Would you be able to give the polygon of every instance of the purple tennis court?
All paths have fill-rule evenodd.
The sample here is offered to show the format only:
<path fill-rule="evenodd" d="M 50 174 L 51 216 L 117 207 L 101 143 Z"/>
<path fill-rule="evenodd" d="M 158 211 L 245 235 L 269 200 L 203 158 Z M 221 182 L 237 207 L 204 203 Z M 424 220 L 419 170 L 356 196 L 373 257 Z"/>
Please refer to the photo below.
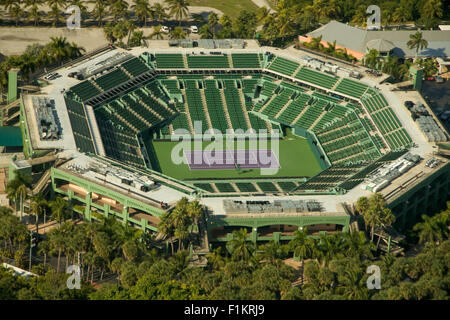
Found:
<path fill-rule="evenodd" d="M 234 169 L 247 169 L 270 168 L 280 168 L 279 162 L 272 150 L 217 150 L 207 151 L 203 150 L 189 151 L 184 150 L 184 155 L 191 170 L 209 170 L 213 169 L 217 170 Z"/>

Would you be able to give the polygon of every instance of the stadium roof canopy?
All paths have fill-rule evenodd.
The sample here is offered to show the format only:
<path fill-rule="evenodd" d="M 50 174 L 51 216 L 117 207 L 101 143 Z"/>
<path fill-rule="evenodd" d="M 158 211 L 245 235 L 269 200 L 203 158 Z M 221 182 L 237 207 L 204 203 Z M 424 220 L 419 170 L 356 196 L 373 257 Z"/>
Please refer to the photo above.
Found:
<path fill-rule="evenodd" d="M 365 53 L 368 44 L 375 40 L 380 44 L 392 43 L 395 47 L 393 51 L 394 55 L 401 57 L 415 57 L 415 49 L 409 49 L 407 43 L 410 39 L 410 35 L 416 33 L 418 30 L 400 30 L 378 31 L 361 29 L 333 20 L 327 24 L 307 34 L 307 36 L 316 38 L 322 36 L 323 41 L 331 42 L 336 41 L 336 45 L 344 47 L 358 52 Z M 428 41 L 428 47 L 419 52 L 418 56 L 429 57 L 450 57 L 450 30 L 422 30 L 423 38 Z"/>

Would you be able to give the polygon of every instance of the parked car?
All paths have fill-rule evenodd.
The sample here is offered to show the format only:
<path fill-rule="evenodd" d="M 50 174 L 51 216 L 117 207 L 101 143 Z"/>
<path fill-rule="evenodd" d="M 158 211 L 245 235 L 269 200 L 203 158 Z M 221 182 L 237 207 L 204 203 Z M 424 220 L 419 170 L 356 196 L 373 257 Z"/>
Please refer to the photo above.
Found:
<path fill-rule="evenodd" d="M 78 73 L 79 72 L 72 72 L 68 74 L 68 77 L 70 77 L 74 78 Z"/>
<path fill-rule="evenodd" d="M 443 83 L 445 81 L 443 77 L 441 76 L 437 76 L 435 77 L 436 83 Z"/>
<path fill-rule="evenodd" d="M 190 29 L 191 32 L 195 34 L 198 33 L 198 27 L 196 26 L 191 26 Z"/>
<path fill-rule="evenodd" d="M 409 109 L 413 107 L 414 105 L 415 104 L 411 101 L 405 101 L 404 103 L 405 107 L 407 107 Z"/>
<path fill-rule="evenodd" d="M 167 26 L 162 26 L 161 29 L 161 31 L 165 33 L 169 33 L 170 32 L 170 28 Z"/>
<path fill-rule="evenodd" d="M 46 80 L 51 80 L 55 79 L 58 74 L 56 73 L 50 73 L 44 76 L 45 81 Z"/>

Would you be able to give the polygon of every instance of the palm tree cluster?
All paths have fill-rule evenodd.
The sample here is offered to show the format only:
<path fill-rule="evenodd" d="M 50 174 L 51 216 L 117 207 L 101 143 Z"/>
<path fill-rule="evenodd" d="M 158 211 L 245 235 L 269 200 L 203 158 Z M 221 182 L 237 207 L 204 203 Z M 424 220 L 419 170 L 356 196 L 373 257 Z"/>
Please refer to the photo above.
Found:
<path fill-rule="evenodd" d="M 67 60 L 76 58 L 82 55 L 85 49 L 72 42 L 71 44 L 65 37 L 59 36 L 61 37 L 51 37 L 51 41 L 45 45 L 33 44 L 28 46 L 23 54 L 19 56 L 8 56 L 5 61 L 0 63 L 0 93 L 6 90 L 7 84 L 7 72 L 12 68 L 20 68 L 22 80 L 29 81 L 32 74 L 42 68 L 57 64 L 60 64 Z"/>
<path fill-rule="evenodd" d="M 375 228 L 379 228 L 391 226 L 394 222 L 395 218 L 391 210 L 386 207 L 386 203 L 382 195 L 378 193 L 374 193 L 373 195 L 368 198 L 366 197 L 362 197 L 357 200 L 357 208 L 360 214 L 363 216 L 366 228 L 370 228 L 371 241 L 373 241 L 374 237 L 374 232 Z"/>
<path fill-rule="evenodd" d="M 178 239 L 178 251 L 184 250 L 186 243 L 192 243 L 193 239 L 192 236 L 194 229 L 198 224 L 199 219 L 202 218 L 203 208 L 197 199 L 191 202 L 184 196 L 177 204 L 173 210 L 162 215 L 158 226 L 158 230 L 167 237 L 169 237 L 171 243 L 172 255 L 174 252 L 174 238 Z"/>
<path fill-rule="evenodd" d="M 438 214 L 432 216 L 422 215 L 422 222 L 418 223 L 414 226 L 413 231 L 416 232 L 419 238 L 419 243 L 438 243 L 443 241 L 449 237 L 450 231 L 450 203 L 447 203 L 447 209 Z"/>
<path fill-rule="evenodd" d="M 318 37 L 313 37 L 309 43 L 302 43 L 301 45 L 313 50 L 314 50 L 327 54 L 346 61 L 353 62 L 357 60 L 355 57 L 350 54 L 348 54 L 346 49 L 344 48 L 336 48 L 336 41 L 333 41 L 333 43 L 327 42 L 327 45 L 325 46 L 321 43 L 322 39 L 322 35 Z"/>
<path fill-rule="evenodd" d="M 0 277 L 9 280 L 0 282 L 0 298 L 7 299 L 222 299 L 230 300 L 245 299 L 448 299 L 448 267 L 446 260 L 450 247 L 448 237 L 449 209 L 433 217 L 433 227 L 424 226 L 428 220 L 418 224 L 414 229 L 419 233 L 419 240 L 427 242 L 421 253 L 412 257 L 395 257 L 389 254 L 378 257 L 374 254 L 374 245 L 368 241 L 363 232 L 347 233 L 321 234 L 317 237 L 307 237 L 307 229 L 296 231 L 294 239 L 284 244 L 272 241 L 258 246 L 251 242 L 246 229 L 234 231 L 232 239 L 224 246 L 219 246 L 207 255 L 208 264 L 205 269 L 189 267 L 189 253 L 182 249 L 168 257 L 152 247 L 141 230 L 126 227 L 113 218 L 99 218 L 99 222 L 74 224 L 71 220 L 52 230 L 38 245 L 38 254 L 44 256 L 43 263 L 33 267 L 33 271 L 43 276 L 26 280 L 14 280 L 0 267 Z M 0 207 L 0 245 L 3 254 L 11 255 L 14 249 L 16 259 L 20 257 L 29 242 L 28 232 L 11 210 Z M 165 219 L 173 235 L 182 239 L 192 228 L 202 209 L 197 202 L 183 199 Z M 66 276 L 62 270 L 70 264 L 80 263 L 82 272 L 82 289 L 70 294 L 65 285 Z M 374 264 L 382 269 L 382 290 L 368 290 L 366 268 Z M 106 273 L 118 274 L 118 282 L 101 285 L 97 291 L 87 284 L 94 279 L 101 278 Z M 293 287 L 292 283 L 300 276 L 283 260 L 293 256 L 302 260 L 300 285 Z M 50 256 L 57 257 L 56 271 L 47 261 Z M 436 222 L 441 230 L 432 237 L 429 230 L 437 231 Z M 364 206 L 364 200 L 358 204 Z"/>
<path fill-rule="evenodd" d="M 29 242 L 29 234 L 26 226 L 21 223 L 20 222 L 19 218 L 13 215 L 11 210 L 5 207 L 0 207 L 0 257 L 14 258 L 15 252 L 24 252 L 28 246 Z"/>
<path fill-rule="evenodd" d="M 114 23 L 123 18 L 136 18 L 143 26 L 147 26 L 148 20 L 162 21 L 172 16 L 181 23 L 181 21 L 189 16 L 188 1 L 184 0 L 166 0 L 166 5 L 159 3 L 151 5 L 149 0 L 134 0 L 131 6 L 124 0 L 72 0 L 68 1 L 58 0 L 1 0 L 0 4 L 3 8 L 3 17 L 13 20 L 17 26 L 22 22 L 32 22 L 36 26 L 45 21 L 51 23 L 54 27 L 59 25 L 66 15 L 65 10 L 70 6 L 75 5 L 79 7 L 82 15 L 83 21 L 95 21 L 100 28 L 108 18 L 112 18 Z M 87 4 L 93 5 L 89 12 Z M 43 11 L 45 7 L 48 11 Z"/>
<path fill-rule="evenodd" d="M 68 265 L 76 264 L 80 265 L 82 278 L 86 281 L 92 281 L 94 278 L 94 271 L 100 272 L 100 281 L 103 277 L 105 272 L 112 272 L 120 274 L 121 267 L 126 267 L 126 263 L 135 261 L 141 258 L 146 249 L 145 244 L 142 240 L 142 231 L 131 227 L 124 226 L 118 222 L 113 218 L 105 218 L 101 217 L 101 223 L 93 223 L 87 222 L 77 225 L 72 221 L 64 222 L 60 227 L 52 229 L 47 235 L 46 239 L 40 242 L 38 246 L 40 252 L 44 257 L 42 269 L 38 269 L 40 273 L 45 273 L 50 266 L 46 263 L 49 256 L 57 256 L 56 274 L 67 269 Z M 61 269 L 61 260 L 65 256 L 65 268 Z"/>

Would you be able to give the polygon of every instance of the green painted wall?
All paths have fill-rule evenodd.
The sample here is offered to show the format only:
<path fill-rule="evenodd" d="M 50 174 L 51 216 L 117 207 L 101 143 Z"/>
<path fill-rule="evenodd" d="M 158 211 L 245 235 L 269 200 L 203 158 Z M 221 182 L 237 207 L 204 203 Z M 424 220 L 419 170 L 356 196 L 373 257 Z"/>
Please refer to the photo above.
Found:
<path fill-rule="evenodd" d="M 17 100 L 17 84 L 18 74 L 19 70 L 15 69 L 13 69 L 8 72 L 8 89 L 7 100 L 7 104 L 11 103 L 16 100 Z"/>

